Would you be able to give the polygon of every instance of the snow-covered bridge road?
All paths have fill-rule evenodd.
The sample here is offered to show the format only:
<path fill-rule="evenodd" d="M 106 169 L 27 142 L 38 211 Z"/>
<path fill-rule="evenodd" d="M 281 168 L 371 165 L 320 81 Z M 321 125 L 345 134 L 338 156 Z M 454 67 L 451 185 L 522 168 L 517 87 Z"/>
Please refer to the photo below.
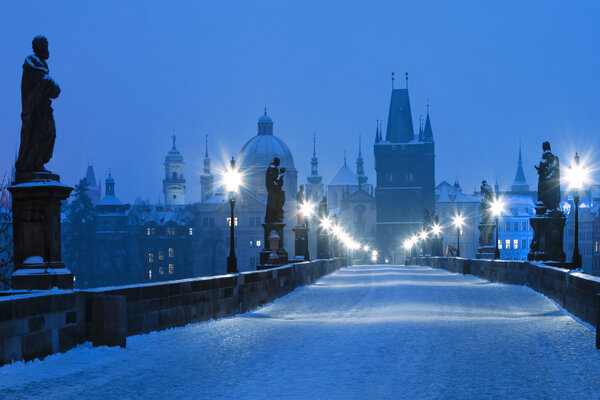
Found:
<path fill-rule="evenodd" d="M 303 398 L 375 399 L 516 398 L 563 398 L 600 399 L 600 353 L 595 350 L 593 331 L 574 320 L 552 302 L 528 288 L 490 283 L 469 275 L 463 276 L 427 267 L 381 266 L 356 266 L 343 269 L 258 310 L 235 317 L 128 338 L 127 349 L 81 347 L 27 364 L 20 362 L 0 368 L 0 398 L 122 399 Z"/>

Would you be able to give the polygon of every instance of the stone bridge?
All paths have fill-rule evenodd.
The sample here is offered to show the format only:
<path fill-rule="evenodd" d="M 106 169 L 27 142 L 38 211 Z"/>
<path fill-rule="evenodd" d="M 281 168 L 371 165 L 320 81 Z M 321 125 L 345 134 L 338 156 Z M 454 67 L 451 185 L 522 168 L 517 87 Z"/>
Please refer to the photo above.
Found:
<path fill-rule="evenodd" d="M 163 398 L 325 398 L 332 399 L 409 398 L 413 399 L 468 398 L 504 399 L 509 398 L 598 398 L 600 394 L 600 354 L 595 348 L 595 333 L 592 326 L 575 318 L 555 301 L 524 285 L 498 283 L 500 266 L 474 263 L 467 272 L 464 264 L 450 259 L 418 259 L 413 262 L 423 265 L 360 265 L 337 269 L 313 283 L 302 287 L 263 307 L 234 316 L 151 333 L 129 336 L 126 349 L 115 347 L 93 347 L 88 342 L 67 352 L 28 363 L 18 362 L 0 368 L 0 393 L 7 398 Z M 524 275 L 526 282 L 544 282 L 541 287 L 557 282 L 542 277 L 538 281 L 532 266 L 515 264 L 515 276 Z M 496 279 L 486 279 L 468 273 L 487 269 Z M 463 268 L 460 274 L 427 265 L 450 269 Z M 567 287 L 568 298 L 578 295 Z M 556 278 L 561 271 L 549 270 Z"/>

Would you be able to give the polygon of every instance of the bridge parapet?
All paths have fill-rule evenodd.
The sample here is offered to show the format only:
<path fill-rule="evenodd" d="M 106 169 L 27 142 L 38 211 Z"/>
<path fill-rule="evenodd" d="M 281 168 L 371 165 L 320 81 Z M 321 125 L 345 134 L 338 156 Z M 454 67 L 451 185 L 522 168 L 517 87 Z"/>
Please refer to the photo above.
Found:
<path fill-rule="evenodd" d="M 125 330 L 128 336 L 185 325 L 191 323 L 220 318 L 246 312 L 268 303 L 292 291 L 296 288 L 311 283 L 343 266 L 343 259 L 336 258 L 290 264 L 271 269 L 218 276 L 86 290 L 69 290 L 45 291 L 0 297 L 0 366 L 14 361 L 41 358 L 54 353 L 66 351 L 86 341 L 92 341 L 94 334 L 94 320 L 106 321 L 111 315 L 110 311 L 94 316 L 94 298 L 113 296 L 122 297 L 126 303 L 126 319 L 108 322 L 112 324 L 126 324 L 117 330 Z"/>
<path fill-rule="evenodd" d="M 600 278 L 566 269 L 545 265 L 543 263 L 507 260 L 470 259 L 451 257 L 420 257 L 409 259 L 408 262 L 419 265 L 445 269 L 451 272 L 474 275 L 492 282 L 520 285 L 527 286 L 553 300 L 572 314 L 581 320 L 596 327 L 597 337 L 597 345 L 600 345 L 600 339 L 598 326 L 600 322 Z"/>

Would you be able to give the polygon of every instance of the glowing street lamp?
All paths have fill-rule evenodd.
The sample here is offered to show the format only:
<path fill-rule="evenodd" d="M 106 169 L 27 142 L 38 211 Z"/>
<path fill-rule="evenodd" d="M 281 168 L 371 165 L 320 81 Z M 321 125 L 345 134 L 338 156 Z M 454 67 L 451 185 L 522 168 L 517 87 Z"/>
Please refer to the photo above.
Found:
<path fill-rule="evenodd" d="M 500 257 L 499 246 L 498 248 L 499 236 L 498 229 L 499 217 L 502 213 L 504 209 L 504 204 L 501 198 L 496 197 L 492 202 L 491 207 L 491 212 L 495 219 L 495 231 L 496 235 L 495 245 L 496 243 L 495 250 L 494 259 L 499 259 Z"/>
<path fill-rule="evenodd" d="M 457 257 L 460 257 L 460 235 L 462 227 L 464 223 L 464 219 L 462 215 L 461 214 L 457 214 L 453 219 L 453 224 L 456 228 L 457 232 Z"/>
<path fill-rule="evenodd" d="M 376 263 L 378 258 L 378 252 L 377 250 L 373 250 L 371 253 L 371 261 L 374 263 Z"/>
<path fill-rule="evenodd" d="M 227 259 L 227 273 L 238 273 L 237 264 L 237 260 L 235 252 L 234 230 L 235 222 L 234 212 L 235 200 L 235 196 L 238 191 L 241 184 L 241 175 L 235 166 L 235 160 L 233 156 L 230 162 L 230 168 L 225 172 L 224 180 L 229 196 L 229 201 L 231 210 L 230 229 L 230 253 Z"/>
<path fill-rule="evenodd" d="M 582 259 L 579 251 L 578 234 L 578 214 L 580 195 L 581 190 L 589 178 L 589 171 L 580 163 L 580 159 L 577 153 L 574 157 L 574 162 L 567 171 L 567 181 L 569 184 L 569 188 L 573 191 L 573 195 L 575 210 L 574 233 L 574 245 L 572 259 L 572 269 L 582 268 Z"/>

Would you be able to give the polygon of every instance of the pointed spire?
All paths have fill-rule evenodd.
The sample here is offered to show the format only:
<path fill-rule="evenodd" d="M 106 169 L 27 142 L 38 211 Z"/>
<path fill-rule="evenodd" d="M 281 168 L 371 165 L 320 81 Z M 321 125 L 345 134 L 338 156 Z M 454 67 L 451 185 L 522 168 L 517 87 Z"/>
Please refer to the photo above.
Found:
<path fill-rule="evenodd" d="M 522 165 L 521 142 L 519 142 L 519 148 L 518 165 L 514 181 L 511 187 L 511 191 L 516 192 L 529 192 L 529 185 L 527 184 Z"/>
<path fill-rule="evenodd" d="M 347 152 L 348 151 L 344 150 L 344 164 L 346 167 L 347 163 Z"/>
<path fill-rule="evenodd" d="M 205 158 L 208 158 L 208 134 L 205 134 Z"/>
<path fill-rule="evenodd" d="M 394 78 L 395 73 L 393 71 L 391 74 L 392 88 L 393 91 L 394 89 L 394 84 L 395 76 Z"/>
<path fill-rule="evenodd" d="M 307 181 L 311 184 L 317 184 L 321 183 L 322 179 L 322 178 L 318 173 L 318 161 L 316 153 L 316 135 L 313 131 L 313 156 L 311 160 L 311 174 L 307 177 Z"/>
<path fill-rule="evenodd" d="M 362 155 L 362 138 L 360 132 L 359 135 L 359 150 L 357 159 L 356 163 L 357 167 L 357 177 L 359 188 L 359 190 L 362 186 L 368 179 L 364 173 L 364 161 Z"/>
<path fill-rule="evenodd" d="M 360 158 L 362 158 L 362 154 L 361 150 L 362 140 L 360 132 L 359 135 L 359 153 L 358 153 Z"/>
<path fill-rule="evenodd" d="M 420 115 L 419 120 L 419 139 L 418 137 L 419 142 L 422 142 L 423 140 L 423 119 L 422 115 Z"/>
<path fill-rule="evenodd" d="M 405 72 L 406 90 L 407 88 L 408 90 L 408 72 Z"/>
<path fill-rule="evenodd" d="M 206 134 L 205 137 L 205 156 L 203 162 L 204 166 L 203 173 L 205 175 L 210 175 L 210 159 L 208 153 L 208 134 Z"/>
<path fill-rule="evenodd" d="M 379 143 L 380 141 L 380 137 L 379 124 L 379 120 L 377 120 L 376 127 L 376 132 L 375 143 Z"/>
<path fill-rule="evenodd" d="M 176 149 L 176 135 L 172 135 L 172 139 L 173 143 L 172 148 L 175 149 Z"/>
<path fill-rule="evenodd" d="M 429 100 L 427 100 L 427 113 L 424 130 L 423 133 L 423 141 L 428 142 L 433 142 L 433 135 L 430 118 L 429 113 Z"/>

